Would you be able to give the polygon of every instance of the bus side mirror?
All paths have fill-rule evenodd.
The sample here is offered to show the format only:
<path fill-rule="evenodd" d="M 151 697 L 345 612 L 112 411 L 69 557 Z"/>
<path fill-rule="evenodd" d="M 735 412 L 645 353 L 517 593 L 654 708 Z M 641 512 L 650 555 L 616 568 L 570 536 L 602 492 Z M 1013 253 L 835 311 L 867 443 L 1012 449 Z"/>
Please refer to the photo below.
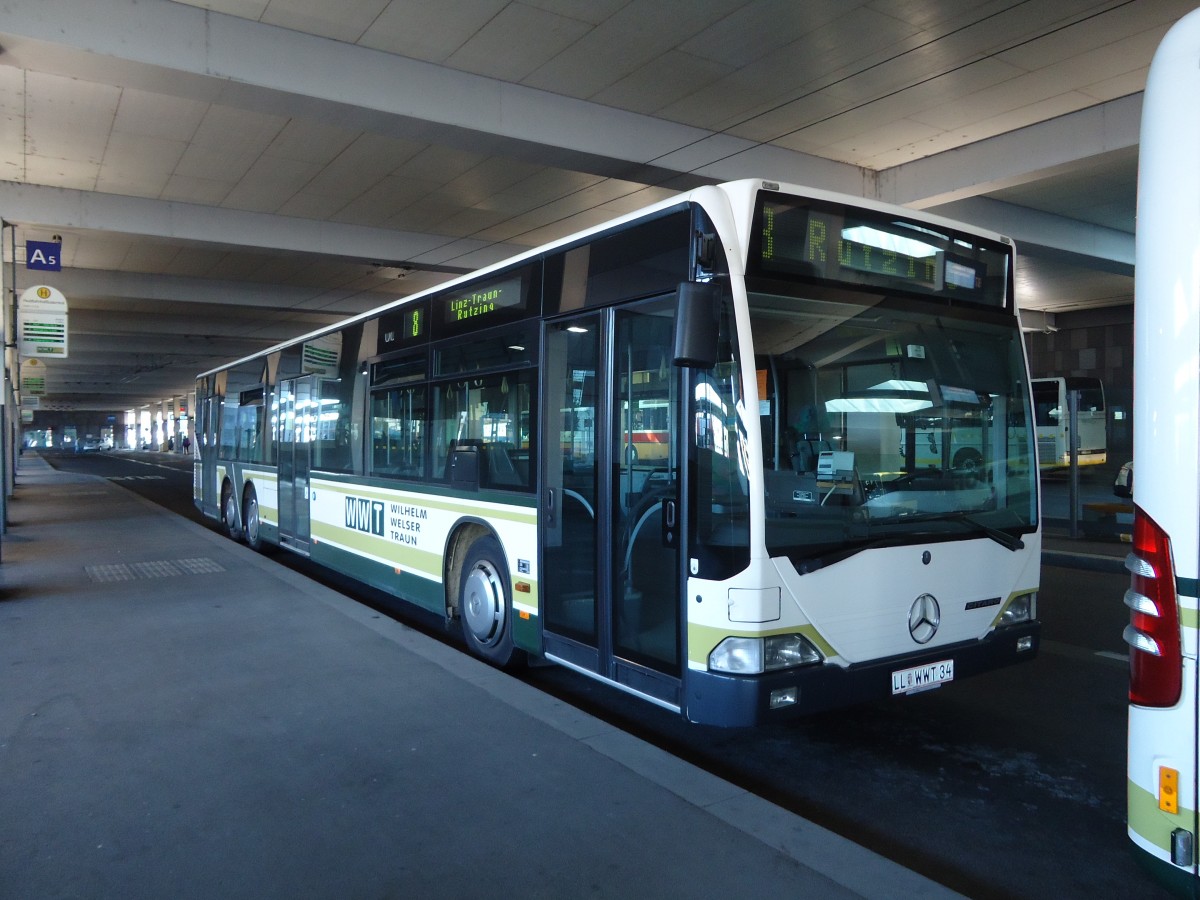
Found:
<path fill-rule="evenodd" d="M 674 347 L 674 362 L 675 366 L 709 369 L 713 368 L 717 362 L 719 293 L 716 283 L 681 282 L 678 287 L 676 297 Z"/>

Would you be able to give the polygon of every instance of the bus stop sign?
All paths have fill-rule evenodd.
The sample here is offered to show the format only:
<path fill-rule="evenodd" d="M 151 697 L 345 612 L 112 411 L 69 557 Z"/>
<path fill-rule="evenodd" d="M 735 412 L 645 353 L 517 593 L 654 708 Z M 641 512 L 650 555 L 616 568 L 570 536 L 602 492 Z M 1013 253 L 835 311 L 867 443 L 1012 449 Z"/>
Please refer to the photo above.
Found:
<path fill-rule="evenodd" d="M 62 244 L 55 242 L 44 242 L 26 241 L 26 264 L 28 270 L 62 271 L 61 254 Z"/>

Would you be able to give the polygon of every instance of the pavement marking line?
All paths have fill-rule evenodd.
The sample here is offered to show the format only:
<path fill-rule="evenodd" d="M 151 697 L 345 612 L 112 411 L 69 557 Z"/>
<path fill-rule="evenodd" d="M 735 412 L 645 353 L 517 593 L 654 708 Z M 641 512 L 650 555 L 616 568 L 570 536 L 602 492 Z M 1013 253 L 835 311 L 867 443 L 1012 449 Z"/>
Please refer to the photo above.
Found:
<path fill-rule="evenodd" d="M 1099 651 L 1077 646 L 1064 642 L 1042 639 L 1039 644 L 1039 652 L 1044 652 L 1072 659 L 1078 661 L 1100 663 L 1106 666 L 1113 666 L 1128 667 L 1128 657 L 1111 651 Z"/>
<path fill-rule="evenodd" d="M 134 463 L 145 466 L 166 469 L 173 472 L 188 472 L 192 467 L 192 465 L 178 466 L 167 465 L 159 463 L 150 462 L 132 457 L 128 457 L 119 455 L 115 455 L 111 457 L 124 461 Z"/>

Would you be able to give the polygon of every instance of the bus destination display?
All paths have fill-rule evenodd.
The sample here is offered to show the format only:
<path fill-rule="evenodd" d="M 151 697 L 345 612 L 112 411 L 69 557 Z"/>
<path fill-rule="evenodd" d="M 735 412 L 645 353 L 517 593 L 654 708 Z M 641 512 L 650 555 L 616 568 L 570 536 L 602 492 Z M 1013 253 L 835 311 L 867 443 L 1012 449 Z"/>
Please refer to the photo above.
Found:
<path fill-rule="evenodd" d="M 851 220 L 839 209 L 762 199 L 758 219 L 759 266 L 764 273 L 798 275 L 834 281 L 864 284 L 924 294 L 942 295 L 998 306 L 1005 305 L 1004 277 L 1008 260 L 1005 253 L 884 218 L 874 222 L 859 209 Z"/>
<path fill-rule="evenodd" d="M 449 295 L 441 299 L 444 321 L 450 323 L 490 316 L 500 310 L 520 307 L 524 300 L 523 280 L 519 276 L 474 289 L 466 293 Z"/>

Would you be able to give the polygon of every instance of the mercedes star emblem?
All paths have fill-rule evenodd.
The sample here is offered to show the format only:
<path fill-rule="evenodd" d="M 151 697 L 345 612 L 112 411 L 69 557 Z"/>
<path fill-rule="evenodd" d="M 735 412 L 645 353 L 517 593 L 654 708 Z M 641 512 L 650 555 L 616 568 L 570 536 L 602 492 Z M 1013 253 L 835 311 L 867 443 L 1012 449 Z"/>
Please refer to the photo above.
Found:
<path fill-rule="evenodd" d="M 934 637 L 940 624 L 940 608 L 937 601 L 931 594 L 925 593 L 918 597 L 911 606 L 908 618 L 908 626 L 911 637 L 919 644 L 926 644 Z"/>

